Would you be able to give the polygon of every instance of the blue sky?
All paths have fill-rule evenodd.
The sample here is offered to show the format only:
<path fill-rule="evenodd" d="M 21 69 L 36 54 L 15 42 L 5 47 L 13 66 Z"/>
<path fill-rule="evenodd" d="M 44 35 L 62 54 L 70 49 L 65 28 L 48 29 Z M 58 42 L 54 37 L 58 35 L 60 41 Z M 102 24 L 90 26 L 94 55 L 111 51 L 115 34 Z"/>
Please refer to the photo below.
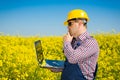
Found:
<path fill-rule="evenodd" d="M 25 36 L 31 36 L 38 35 L 43 36 L 60 35 L 60 36 L 65 34 L 67 31 L 67 27 L 64 26 L 63 23 L 66 19 L 68 12 L 72 10 L 73 9 L 82 9 L 86 11 L 87 12 L 90 19 L 90 20 L 88 23 L 88 30 L 90 33 L 105 32 L 110 32 L 114 29 L 116 32 L 120 32 L 120 9 L 120 0 L 0 0 L 0 32 L 4 33 L 5 34 L 15 35 L 19 34 Z"/>

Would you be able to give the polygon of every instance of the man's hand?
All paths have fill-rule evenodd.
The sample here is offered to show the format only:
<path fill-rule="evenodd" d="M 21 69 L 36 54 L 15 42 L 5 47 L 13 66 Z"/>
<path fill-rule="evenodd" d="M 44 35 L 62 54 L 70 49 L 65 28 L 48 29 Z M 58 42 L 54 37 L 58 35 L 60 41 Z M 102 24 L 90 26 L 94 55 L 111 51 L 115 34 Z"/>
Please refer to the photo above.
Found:
<path fill-rule="evenodd" d="M 73 36 L 71 36 L 69 32 L 64 36 L 63 37 L 63 41 L 66 42 L 66 41 L 71 42 L 73 38 Z"/>

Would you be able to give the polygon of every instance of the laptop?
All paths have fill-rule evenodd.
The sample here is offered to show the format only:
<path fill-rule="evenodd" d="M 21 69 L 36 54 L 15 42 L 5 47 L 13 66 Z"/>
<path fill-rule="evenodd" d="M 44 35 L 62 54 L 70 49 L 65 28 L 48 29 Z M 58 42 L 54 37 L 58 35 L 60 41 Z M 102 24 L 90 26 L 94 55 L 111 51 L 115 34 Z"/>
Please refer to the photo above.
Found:
<path fill-rule="evenodd" d="M 42 50 L 41 40 L 38 40 L 34 42 L 35 45 L 36 55 L 38 63 L 39 64 L 41 68 L 62 68 L 63 70 L 64 66 L 64 61 L 62 60 L 54 60 L 44 59 L 43 48 Z"/>

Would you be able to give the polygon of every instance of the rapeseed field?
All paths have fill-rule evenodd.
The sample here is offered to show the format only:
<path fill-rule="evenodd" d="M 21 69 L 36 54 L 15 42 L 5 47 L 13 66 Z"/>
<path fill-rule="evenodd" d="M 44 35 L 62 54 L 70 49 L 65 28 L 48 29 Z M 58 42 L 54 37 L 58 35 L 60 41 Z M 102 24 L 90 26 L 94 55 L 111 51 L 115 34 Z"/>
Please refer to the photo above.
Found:
<path fill-rule="evenodd" d="M 42 40 L 42 45 L 44 52 L 44 56 L 46 59 L 65 60 L 65 58 L 63 54 L 63 45 L 62 36 L 48 36 L 44 37 L 36 36 L 31 36 L 27 37 L 18 35 L 14 36 L 8 35 L 0 34 L 0 80 L 60 80 L 61 73 L 54 73 L 47 69 L 40 68 L 37 61 L 36 56 L 34 44 L 34 41 L 38 40 Z M 120 33 L 99 33 L 97 34 L 93 34 L 93 36 L 97 41 L 99 45 L 100 49 L 100 52 L 98 62 L 98 66 L 99 64 L 96 80 L 120 80 L 120 40 Z"/>

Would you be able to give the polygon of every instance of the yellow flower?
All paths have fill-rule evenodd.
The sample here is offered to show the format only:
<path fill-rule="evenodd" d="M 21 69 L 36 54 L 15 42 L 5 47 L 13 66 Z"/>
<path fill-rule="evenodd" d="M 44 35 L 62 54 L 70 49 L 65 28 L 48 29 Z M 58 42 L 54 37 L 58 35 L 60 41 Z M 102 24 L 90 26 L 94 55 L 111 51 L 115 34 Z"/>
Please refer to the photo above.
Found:
<path fill-rule="evenodd" d="M 0 60 L 0 66 L 3 66 L 2 60 Z"/>
<path fill-rule="evenodd" d="M 44 59 L 41 66 L 45 66 L 46 65 L 46 61 Z"/>

